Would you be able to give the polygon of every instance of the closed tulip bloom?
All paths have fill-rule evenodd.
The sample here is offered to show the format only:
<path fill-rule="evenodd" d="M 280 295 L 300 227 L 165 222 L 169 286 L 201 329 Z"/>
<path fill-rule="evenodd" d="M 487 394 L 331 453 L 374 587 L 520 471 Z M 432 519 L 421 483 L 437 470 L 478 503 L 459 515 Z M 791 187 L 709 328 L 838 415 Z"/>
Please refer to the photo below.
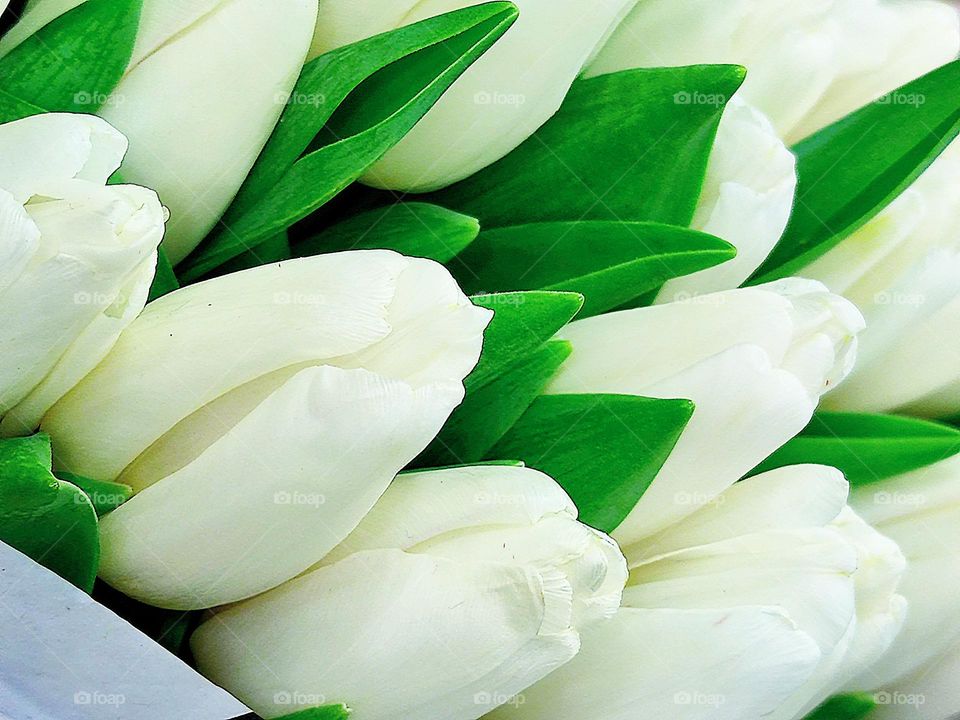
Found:
<path fill-rule="evenodd" d="M 657 302 L 668 302 L 690 296 L 738 287 L 760 266 L 780 239 L 791 214 L 797 182 L 795 157 L 785 146 L 766 117 L 742 100 L 738 94 L 728 103 L 720 122 L 715 142 L 709 159 L 703 187 L 691 226 L 695 229 L 720 237 L 734 245 L 738 251 L 735 258 L 723 264 L 669 281 L 658 295 Z"/>
<path fill-rule="evenodd" d="M 577 655 L 581 631 L 605 623 L 618 607 L 627 571 L 623 557 L 611 539 L 576 521 L 577 509 L 559 486 L 546 475 L 521 467 L 480 466 L 401 475 L 354 532 L 314 569 L 272 591 L 217 613 L 197 630 L 190 642 L 201 671 L 268 719 L 315 704 L 346 703 L 354 720 L 474 720 Z"/>
<path fill-rule="evenodd" d="M 555 113 L 574 80 L 605 38 L 636 0 L 596 0 L 588 4 L 574 0 L 515 0 L 520 16 L 507 33 L 463 74 L 409 134 L 363 177 L 364 182 L 379 187 L 415 192 L 440 188 L 466 177 L 500 159 L 524 141 Z M 376 34 L 460 8 L 480 4 L 480 0 L 321 0 L 317 30 L 311 54 L 316 55 Z"/>
<path fill-rule="evenodd" d="M 156 266 L 156 250 L 164 231 L 164 211 L 154 191 L 130 185 L 106 185 L 107 179 L 119 165 L 127 146 L 125 138 L 100 118 L 82 115 L 46 114 L 0 125 L 0 301 L 0 431 L 5 435 L 30 434 L 38 426 L 42 414 L 98 363 L 145 304 Z"/>
<path fill-rule="evenodd" d="M 155 188 L 172 214 L 164 246 L 174 264 L 188 254 L 214 226 L 235 195 L 272 132 L 305 59 L 316 17 L 317 0 L 184 0 L 144 0 L 138 35 L 129 68 L 99 113 L 130 138 L 131 147 L 122 167 L 123 178 Z M 0 43 L 0 56 L 60 14 L 81 4 L 83 0 L 33 0 L 20 23 Z"/>
<path fill-rule="evenodd" d="M 590 75 L 638 67 L 680 66 L 707 63 L 729 63 L 747 66 L 748 74 L 742 92 L 745 98 L 771 118 L 775 127 L 791 144 L 911 80 L 953 59 L 960 48 L 960 22 L 955 8 L 946 3 L 929 0 L 818 0 L 802 3 L 785 0 L 732 0 L 724 3 L 711 0 L 640 0 L 588 69 Z"/>
<path fill-rule="evenodd" d="M 274 586 L 304 571 L 343 539 L 374 504 L 395 474 L 427 445 L 465 394 L 462 381 L 477 361 L 490 312 L 473 306 L 441 265 L 385 251 L 358 251 L 287 261 L 188 286 L 153 303 L 131 324 L 107 358 L 46 415 L 42 427 L 53 436 L 58 467 L 84 476 L 129 484 L 138 494 L 101 521 L 101 577 L 128 595 L 158 606 L 182 609 L 208 607 L 238 600 Z"/>
<path fill-rule="evenodd" d="M 574 322 L 560 333 L 573 345 L 573 354 L 546 390 L 550 393 L 613 393 L 693 400 L 696 409 L 675 448 L 640 502 L 613 534 L 626 547 L 666 527 L 689 512 L 688 504 L 676 500 L 678 490 L 704 504 L 719 494 L 807 425 L 822 394 L 834 387 L 847 375 L 854 361 L 857 335 L 864 321 L 854 306 L 814 281 L 792 278 L 761 286 L 732 290 L 659 306 L 617 312 Z"/>
<path fill-rule="evenodd" d="M 960 413 L 960 295 L 956 280 L 960 272 L 960 237 L 955 220 L 960 212 L 960 144 L 954 143 L 911 187 L 878 216 L 801 273 L 820 280 L 858 305 L 867 319 L 868 330 L 863 335 L 856 368 L 846 384 L 826 401 L 831 409 L 871 412 L 897 412 L 930 417 L 952 416 Z"/>
<path fill-rule="evenodd" d="M 896 545 L 870 528 L 845 505 L 848 485 L 836 469 L 819 466 L 796 466 L 777 470 L 737 483 L 672 526 L 625 549 L 630 570 L 622 608 L 611 621 L 583 633 L 583 648 L 578 658 L 523 693 L 522 700 L 490 715 L 497 720 L 544 720 L 562 717 L 589 717 L 595 720 L 631 720 L 638 718 L 734 720 L 763 717 L 784 720 L 802 717 L 886 649 L 903 620 L 905 601 L 894 592 L 905 562 Z"/>
<path fill-rule="evenodd" d="M 930 681 L 932 693 L 939 663 L 948 661 L 960 643 L 960 598 L 957 593 L 960 582 L 960 559 L 956 549 L 960 541 L 960 456 L 890 479 L 856 488 L 850 502 L 863 517 L 883 533 L 897 542 L 906 556 L 908 567 L 900 590 L 911 605 L 903 630 L 882 660 L 861 674 L 851 686 L 861 690 L 867 688 L 889 693 L 898 692 L 910 693 Z M 930 697 L 931 707 L 922 712 L 912 707 L 899 707 L 901 714 L 888 709 L 886 717 L 946 718 L 960 710 L 960 701 L 953 702 L 948 712 L 938 715 L 933 708 L 944 703 L 948 697 Z M 952 679 L 954 699 L 956 686 L 955 675 Z"/>

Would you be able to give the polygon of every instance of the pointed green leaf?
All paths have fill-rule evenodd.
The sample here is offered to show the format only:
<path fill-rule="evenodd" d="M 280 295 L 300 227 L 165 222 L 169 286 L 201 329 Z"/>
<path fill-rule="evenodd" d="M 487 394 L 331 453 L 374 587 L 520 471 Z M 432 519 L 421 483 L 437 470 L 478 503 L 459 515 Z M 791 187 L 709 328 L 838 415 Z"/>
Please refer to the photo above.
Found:
<path fill-rule="evenodd" d="M 576 315 L 583 303 L 583 297 L 574 293 L 542 292 L 515 292 L 476 296 L 470 298 L 475 305 L 493 310 L 495 314 L 484 334 L 483 350 L 477 366 L 464 382 L 468 392 L 473 392 L 496 379 L 514 364 L 531 353 L 554 335 Z"/>
<path fill-rule="evenodd" d="M 512 25 L 518 14 L 513 4 L 493 1 L 431 18 L 326 54 L 305 67 L 277 129 L 222 223 L 225 229 L 203 244 L 187 261 L 182 275 L 192 281 L 247 248 L 253 247 L 315 211 L 357 179 L 418 122 L 450 86 L 476 60 Z"/>
<path fill-rule="evenodd" d="M 484 229 L 531 223 L 580 220 L 651 221 L 687 226 L 692 220 L 718 125 L 726 103 L 742 83 L 745 71 L 737 66 L 697 66 L 691 67 L 629 70 L 575 82 L 558 113 L 533 136 L 500 161 L 457 184 L 429 196 L 432 202 L 478 217 Z M 684 102 L 694 92 L 706 102 Z"/>
<path fill-rule="evenodd" d="M 0 108 L 20 117 L 27 104 L 49 111 L 96 113 L 105 103 L 123 75 L 131 58 L 139 23 L 142 0 L 89 0 L 56 18 L 0 58 L 0 86 L 5 94 L 20 102 L 19 106 L 0 101 Z M 4 114 L 0 122 L 18 119 Z"/>
<path fill-rule="evenodd" d="M 828 700 L 807 716 L 805 720 L 864 720 L 868 718 L 877 705 L 874 695 L 862 693 L 835 696 Z"/>
<path fill-rule="evenodd" d="M 831 465 L 840 469 L 851 484 L 868 484 L 929 465 L 952 456 L 960 452 L 960 430 L 938 423 L 900 416 L 821 412 L 816 414 L 811 422 L 800 434 L 777 451 L 754 470 L 753 474 L 789 465 L 808 463 Z"/>
<path fill-rule="evenodd" d="M 798 187 L 793 215 L 780 242 L 754 276 L 757 283 L 791 275 L 824 254 L 875 216 L 915 180 L 960 132 L 960 61 L 954 61 L 904 86 L 805 139 L 793 148 L 798 158 Z"/>
<path fill-rule="evenodd" d="M 479 232 L 479 224 L 476 219 L 441 207 L 424 203 L 411 202 L 398 204 L 359 214 L 295 245 L 294 251 L 300 257 L 345 250 L 386 248 L 397 251 L 405 255 L 432 259 L 442 263 L 449 261 L 475 240 Z"/>
<path fill-rule="evenodd" d="M 51 451 L 49 435 L 39 434 L 31 437 L 0 440 L 0 539 L 87 592 L 92 590 L 98 565 L 99 551 L 97 516 L 89 498 L 75 485 L 58 479 L 51 473 Z"/>
<path fill-rule="evenodd" d="M 680 227 L 655 223 L 598 221 L 520 224 L 486 231 L 449 265 L 466 292 L 517 290 L 541 290 L 574 291 L 584 295 L 585 301 L 581 317 L 595 315 L 621 306 L 659 288 L 668 280 L 704 269 L 732 259 L 737 253 L 733 246 L 713 236 Z"/>
<path fill-rule="evenodd" d="M 593 395 L 548 395 L 539 397 L 502 440 L 488 453 L 488 457 L 515 458 L 550 475 L 567 491 L 579 510 L 581 521 L 604 532 L 612 532 L 627 516 L 646 491 L 674 447 L 693 412 L 693 403 L 686 400 L 663 400 L 624 395 L 597 394 Z"/>
<path fill-rule="evenodd" d="M 431 467 L 479 462 L 519 419 L 540 394 L 572 351 L 572 346 L 567 341 L 548 341 L 494 381 L 467 395 L 464 401 L 454 412 L 438 436 L 414 463 L 418 467 Z"/>
<path fill-rule="evenodd" d="M 351 711 L 344 705 L 329 705 L 321 707 L 310 708 L 280 717 L 278 720 L 348 720 Z"/>

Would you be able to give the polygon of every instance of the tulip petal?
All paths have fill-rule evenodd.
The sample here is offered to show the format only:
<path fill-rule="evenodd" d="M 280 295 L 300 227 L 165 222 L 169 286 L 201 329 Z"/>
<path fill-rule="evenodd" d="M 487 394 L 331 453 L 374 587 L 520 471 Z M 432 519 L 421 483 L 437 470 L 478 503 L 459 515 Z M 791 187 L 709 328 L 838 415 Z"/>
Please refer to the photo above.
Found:
<path fill-rule="evenodd" d="M 825 526 L 836 518 L 844 507 L 848 496 L 848 485 L 842 474 L 834 468 L 824 466 L 799 465 L 785 467 L 746 479 L 731 486 L 710 503 L 654 537 L 645 538 L 630 557 L 635 560 L 646 559 L 685 548 L 712 543 L 744 535 L 773 530 L 789 530 Z"/>
<path fill-rule="evenodd" d="M 105 184 L 110 175 L 118 168 L 127 148 L 126 139 L 106 122 L 93 116 L 61 113 L 47 113 L 4 124 L 0 128 L 0 155 L 4 160 L 0 173 L 0 187 L 12 194 L 19 202 L 24 203 L 33 195 L 49 192 L 49 186 L 70 179 L 85 180 L 97 185 Z"/>
<path fill-rule="evenodd" d="M 463 396 L 462 386 L 455 381 L 417 388 L 361 370 L 347 370 L 326 366 L 302 370 L 188 465 L 139 493 L 101 521 L 101 576 L 126 594 L 154 605 L 179 609 L 203 608 L 239 600 L 275 586 L 307 569 L 341 541 L 372 507 L 396 473 L 428 443 Z M 224 558 L 238 558 L 224 567 Z"/>
<path fill-rule="evenodd" d="M 560 718 L 589 718 L 593 720 L 635 720 L 639 718 L 682 718 L 686 720 L 738 720 L 764 717 L 807 679 L 820 657 L 816 645 L 779 610 L 760 607 L 744 607 L 725 610 L 655 610 L 624 608 L 608 622 L 594 624 L 584 634 L 580 655 L 490 715 L 491 720 L 556 720 Z"/>
<path fill-rule="evenodd" d="M 304 364 L 333 364 L 385 338 L 392 330 L 384 317 L 395 293 L 397 278 L 413 262 L 391 252 L 369 251 L 329 255 L 271 265 L 192 285 L 157 300 L 127 329 L 107 359 L 50 412 L 42 425 L 58 441 L 58 455 L 65 469 L 85 476 L 113 480 L 146 448 L 186 417 L 231 390 L 276 371 Z"/>
<path fill-rule="evenodd" d="M 956 682 L 960 674 L 960 643 L 945 655 L 938 657 L 909 676 L 884 685 L 874 696 L 877 701 L 877 707 L 870 715 L 870 720 L 942 720 L 956 717 L 955 713 L 960 706 L 960 685 Z"/>
<path fill-rule="evenodd" d="M 40 233 L 21 203 L 5 190 L 0 187 L 0 293 L 4 292 L 21 274 L 36 251 L 40 241 Z"/>
<path fill-rule="evenodd" d="M 102 116 L 125 133 L 132 143 L 121 170 L 127 180 L 155 188 L 172 213 L 164 246 L 173 264 L 179 262 L 201 241 L 227 208 L 271 134 L 302 66 L 316 17 L 316 0 L 280 0 L 266 4 L 257 0 L 231 0 L 199 17 L 196 11 L 208 4 L 187 3 L 189 24 L 143 58 L 128 72 L 102 110 Z M 175 19 L 165 11 L 150 9 L 146 14 L 168 33 Z"/>
<path fill-rule="evenodd" d="M 203 673 L 233 692 L 264 717 L 273 718 L 313 704 L 347 703 L 357 719 L 474 720 L 574 656 L 578 648 L 577 634 L 555 626 L 550 617 L 569 612 L 570 595 L 530 569 L 503 564 L 459 562 L 390 550 L 362 552 L 303 576 L 272 591 L 216 614 L 199 628 L 192 638 L 192 648 Z"/>

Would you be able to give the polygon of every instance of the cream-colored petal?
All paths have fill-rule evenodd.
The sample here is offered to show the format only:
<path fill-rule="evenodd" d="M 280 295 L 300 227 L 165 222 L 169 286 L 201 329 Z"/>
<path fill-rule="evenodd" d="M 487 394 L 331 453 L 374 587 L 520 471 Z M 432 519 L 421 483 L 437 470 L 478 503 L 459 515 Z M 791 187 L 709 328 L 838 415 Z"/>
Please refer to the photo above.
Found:
<path fill-rule="evenodd" d="M 127 594 L 154 605 L 182 609 L 202 608 L 233 602 L 274 587 L 307 569 L 341 541 L 371 508 L 397 472 L 425 447 L 463 396 L 462 386 L 456 380 L 417 388 L 361 370 L 345 370 L 325 366 L 301 371 L 186 467 L 141 492 L 101 521 L 101 577 Z"/>

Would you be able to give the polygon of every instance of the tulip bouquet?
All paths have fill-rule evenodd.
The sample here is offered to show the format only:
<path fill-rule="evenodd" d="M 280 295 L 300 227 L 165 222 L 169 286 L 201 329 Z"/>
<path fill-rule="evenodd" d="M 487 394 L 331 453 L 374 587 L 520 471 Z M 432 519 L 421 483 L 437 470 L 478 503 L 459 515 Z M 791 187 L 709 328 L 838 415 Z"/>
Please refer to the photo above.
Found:
<path fill-rule="evenodd" d="M 960 717 L 960 151 L 960 12 L 946 0 L 513 0 L 0 0 L 0 720 L 954 720 Z"/>

